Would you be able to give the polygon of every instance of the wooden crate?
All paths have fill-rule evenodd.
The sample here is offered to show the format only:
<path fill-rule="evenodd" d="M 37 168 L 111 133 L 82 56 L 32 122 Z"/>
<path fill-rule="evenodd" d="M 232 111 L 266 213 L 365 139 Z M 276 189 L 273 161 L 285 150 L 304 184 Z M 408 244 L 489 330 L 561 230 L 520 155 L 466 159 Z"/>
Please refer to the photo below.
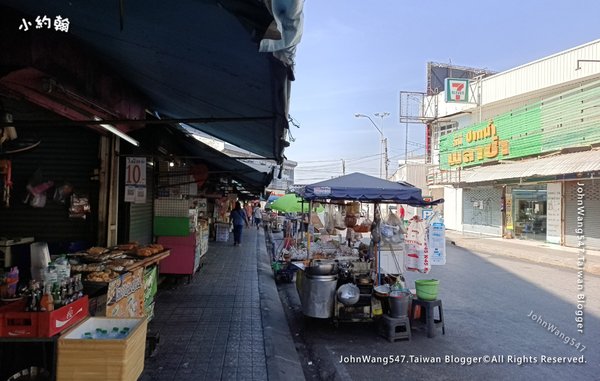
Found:
<path fill-rule="evenodd" d="M 147 322 L 146 318 L 114 318 L 92 317 L 65 333 L 58 341 L 57 381 L 78 381 L 82 380 L 91 381 L 136 381 L 143 371 L 146 340 Z M 97 327 L 110 331 L 114 326 L 119 327 L 130 327 L 130 334 L 125 339 L 82 339 L 84 332 L 94 332 Z"/>

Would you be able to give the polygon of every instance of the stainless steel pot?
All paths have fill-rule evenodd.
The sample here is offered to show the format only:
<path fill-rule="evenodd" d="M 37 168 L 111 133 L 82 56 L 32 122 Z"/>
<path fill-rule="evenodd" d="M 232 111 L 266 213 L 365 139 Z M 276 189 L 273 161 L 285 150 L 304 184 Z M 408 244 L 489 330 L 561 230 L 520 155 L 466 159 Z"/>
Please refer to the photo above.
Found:
<path fill-rule="evenodd" d="M 351 283 L 346 283 L 338 288 L 337 293 L 336 291 L 337 298 L 340 302 L 346 306 L 350 306 L 355 304 L 359 301 L 360 297 L 360 289 L 355 285 Z"/>
<path fill-rule="evenodd" d="M 307 269 L 307 274 L 314 275 L 326 275 L 337 274 L 338 268 L 338 264 L 332 261 L 328 261 L 314 260 L 311 264 Z"/>
<path fill-rule="evenodd" d="M 303 314 L 307 316 L 318 318 L 328 318 L 333 317 L 333 311 L 337 282 L 337 275 L 309 275 L 307 273 L 302 282 L 302 291 L 300 294 Z"/>

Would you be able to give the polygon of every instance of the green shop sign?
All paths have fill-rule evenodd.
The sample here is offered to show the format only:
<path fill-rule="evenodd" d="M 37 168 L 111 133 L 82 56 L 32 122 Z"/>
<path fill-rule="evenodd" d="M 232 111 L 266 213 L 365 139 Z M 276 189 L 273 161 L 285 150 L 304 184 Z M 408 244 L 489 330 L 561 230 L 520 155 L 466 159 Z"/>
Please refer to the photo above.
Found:
<path fill-rule="evenodd" d="M 575 88 L 533 104 L 500 115 L 491 120 L 479 123 L 440 138 L 440 169 L 448 169 L 475 166 L 491 161 L 520 158 L 547 152 L 557 151 L 565 148 L 587 146 L 600 143 L 600 80 L 586 85 Z"/>
<path fill-rule="evenodd" d="M 521 157 L 539 153 L 541 149 L 542 134 L 535 132 L 540 130 L 540 107 L 538 105 L 516 112 L 502 115 L 493 120 L 483 122 L 442 137 L 440 141 L 440 169 L 447 169 L 480 165 L 486 162 Z"/>

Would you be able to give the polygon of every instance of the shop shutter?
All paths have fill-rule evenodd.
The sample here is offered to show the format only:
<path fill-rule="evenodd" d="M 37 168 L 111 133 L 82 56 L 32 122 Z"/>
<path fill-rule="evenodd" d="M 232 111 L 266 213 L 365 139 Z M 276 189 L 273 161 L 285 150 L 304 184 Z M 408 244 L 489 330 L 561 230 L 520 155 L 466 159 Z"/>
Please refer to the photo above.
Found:
<path fill-rule="evenodd" d="M 585 180 L 578 182 L 585 184 L 581 187 L 583 190 L 584 196 L 582 200 L 585 213 L 583 224 L 584 234 L 586 238 L 585 243 L 587 249 L 600 250 L 600 211 L 600 181 L 596 180 Z M 576 230 L 578 227 L 577 223 L 578 211 L 578 204 L 577 191 L 579 187 L 576 182 L 567 182 L 565 188 L 566 188 L 565 197 L 565 246 L 577 247 L 578 243 Z"/>
<path fill-rule="evenodd" d="M 463 189 L 463 231 L 501 236 L 502 232 L 502 218 L 501 203 L 502 189 L 490 187 L 477 187 L 479 188 Z"/>
<path fill-rule="evenodd" d="M 146 173 L 147 195 L 145 203 L 130 203 L 129 228 L 129 242 L 137 242 L 141 244 L 147 244 L 152 243 L 153 237 L 153 209 L 154 191 L 153 187 L 154 181 L 154 172 L 152 166 L 147 166 Z"/>
<path fill-rule="evenodd" d="M 11 193 L 11 208 L 0 208 L 0 232 L 3 237 L 33 237 L 37 241 L 45 241 L 49 243 L 52 254 L 65 252 L 73 242 L 82 241 L 76 246 L 96 244 L 98 228 L 98 196 L 99 183 L 93 172 L 99 168 L 98 150 L 99 144 L 99 134 L 83 126 L 63 127 L 21 127 L 17 128 L 19 136 L 35 137 L 41 141 L 40 145 L 32 150 L 11 156 L 13 187 Z M 91 213 L 84 219 L 69 219 L 68 202 L 63 204 L 53 200 L 55 189 L 66 182 L 70 183 L 77 194 L 88 194 L 91 206 Z M 44 181 L 51 180 L 55 185 L 47 194 L 47 202 L 43 208 L 34 208 L 23 202 L 28 193 L 26 189 L 29 180 L 39 168 Z"/>

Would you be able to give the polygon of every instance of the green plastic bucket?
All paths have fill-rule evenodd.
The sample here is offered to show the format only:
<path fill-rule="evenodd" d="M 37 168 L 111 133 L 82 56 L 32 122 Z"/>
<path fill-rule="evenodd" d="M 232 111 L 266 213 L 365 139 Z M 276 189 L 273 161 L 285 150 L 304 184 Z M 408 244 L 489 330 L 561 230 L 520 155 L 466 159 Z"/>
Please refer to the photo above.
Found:
<path fill-rule="evenodd" d="M 416 295 L 420 299 L 426 301 L 432 301 L 437 299 L 439 284 L 439 280 L 433 279 L 428 280 L 415 280 Z"/>

